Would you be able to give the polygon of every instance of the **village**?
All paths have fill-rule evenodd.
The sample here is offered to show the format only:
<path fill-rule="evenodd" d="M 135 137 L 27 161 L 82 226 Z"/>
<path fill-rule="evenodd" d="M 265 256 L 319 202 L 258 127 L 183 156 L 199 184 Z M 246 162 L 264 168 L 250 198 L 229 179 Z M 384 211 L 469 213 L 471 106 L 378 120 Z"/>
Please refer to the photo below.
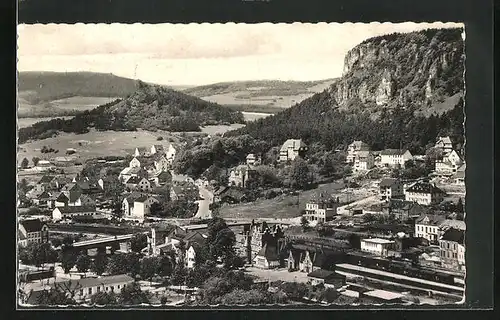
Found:
<path fill-rule="evenodd" d="M 259 178 L 258 169 L 262 164 L 262 154 L 248 153 L 245 161 L 227 171 L 223 183 L 202 176 L 195 178 L 175 173 L 174 164 L 184 145 L 160 141 L 152 146 L 138 146 L 125 157 L 111 155 L 86 160 L 79 172 L 68 174 L 68 168 L 53 160 L 33 159 L 33 166 L 25 161 L 18 170 L 28 174 L 19 176 L 18 187 L 20 300 L 25 304 L 36 305 L 52 301 L 58 292 L 78 304 L 111 304 L 118 299 L 128 304 L 181 305 L 235 301 L 229 292 L 217 292 L 208 279 L 210 275 L 225 279 L 228 273 L 250 278 L 253 290 L 260 290 L 270 302 L 361 304 L 378 303 L 451 303 L 461 301 L 464 293 L 465 263 L 465 168 L 464 153 L 449 136 L 438 136 L 434 145 L 423 155 L 414 155 L 407 149 L 371 150 L 368 144 L 357 140 L 337 152 L 345 168 L 341 178 L 314 186 L 307 176 L 307 187 L 278 190 L 277 195 L 262 197 L 266 190 L 255 196 L 253 182 Z M 267 164 L 271 169 L 292 167 L 299 161 L 308 162 L 309 146 L 301 139 L 288 139 L 280 146 L 276 163 Z M 240 214 L 244 208 L 258 207 L 260 201 L 277 201 L 278 197 L 297 200 L 287 210 L 296 210 L 298 214 L 279 215 L 272 211 L 253 216 Z M 66 150 L 67 155 L 78 154 L 78 149 Z"/>

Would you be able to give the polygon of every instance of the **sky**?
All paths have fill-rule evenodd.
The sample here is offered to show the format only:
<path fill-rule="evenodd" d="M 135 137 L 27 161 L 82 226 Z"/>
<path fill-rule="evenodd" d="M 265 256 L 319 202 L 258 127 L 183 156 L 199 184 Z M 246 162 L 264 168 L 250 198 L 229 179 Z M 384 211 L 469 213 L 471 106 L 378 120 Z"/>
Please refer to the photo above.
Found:
<path fill-rule="evenodd" d="M 85 71 L 107 73 L 164 85 L 199 85 L 229 81 L 256 80 L 285 80 L 308 81 L 334 78 L 342 75 L 345 54 L 360 42 L 371 37 L 396 32 L 410 32 L 429 28 L 464 27 L 461 23 L 403 23 L 399 24 L 383 23 L 364 24 L 360 23 L 328 23 L 310 24 L 306 23 L 278 24 L 267 23 L 257 24 L 149 24 L 63 24 L 18 25 L 18 71 L 49 71 L 62 72 Z"/>

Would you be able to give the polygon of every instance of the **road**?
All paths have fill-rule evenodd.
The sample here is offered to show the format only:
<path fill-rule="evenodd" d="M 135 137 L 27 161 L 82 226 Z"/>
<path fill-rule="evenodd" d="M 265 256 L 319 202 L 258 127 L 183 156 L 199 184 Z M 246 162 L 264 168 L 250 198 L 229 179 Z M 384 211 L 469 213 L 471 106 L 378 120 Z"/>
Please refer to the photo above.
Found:
<path fill-rule="evenodd" d="M 197 218 L 204 219 L 208 219 L 212 218 L 212 213 L 210 209 L 210 205 L 213 201 L 213 195 L 210 191 L 206 189 L 202 182 L 198 180 L 196 183 L 198 185 L 199 189 L 200 197 L 204 200 L 198 200 L 197 202 L 199 206 L 198 207 L 198 211 L 194 217 Z"/>

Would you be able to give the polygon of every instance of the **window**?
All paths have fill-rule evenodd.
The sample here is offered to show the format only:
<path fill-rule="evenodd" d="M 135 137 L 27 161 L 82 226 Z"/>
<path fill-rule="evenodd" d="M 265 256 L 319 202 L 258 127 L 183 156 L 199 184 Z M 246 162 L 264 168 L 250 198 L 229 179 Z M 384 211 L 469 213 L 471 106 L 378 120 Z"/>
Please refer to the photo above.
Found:
<path fill-rule="evenodd" d="M 97 287 L 97 292 L 101 292 L 101 287 Z"/>
<path fill-rule="evenodd" d="M 88 288 L 88 294 L 91 295 L 92 293 L 92 288 Z"/>
<path fill-rule="evenodd" d="M 111 290 L 113 293 L 114 289 L 114 286 L 111 286 Z"/>
<path fill-rule="evenodd" d="M 83 296 L 84 292 L 83 294 L 83 289 L 80 289 L 79 294 L 80 292 L 80 296 Z"/>

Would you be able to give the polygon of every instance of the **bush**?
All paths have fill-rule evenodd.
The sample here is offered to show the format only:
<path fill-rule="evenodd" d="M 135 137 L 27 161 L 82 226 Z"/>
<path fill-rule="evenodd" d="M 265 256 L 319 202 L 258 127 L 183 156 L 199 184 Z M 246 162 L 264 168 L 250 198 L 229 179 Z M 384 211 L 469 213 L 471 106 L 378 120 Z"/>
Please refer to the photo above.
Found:
<path fill-rule="evenodd" d="M 158 136 L 156 140 L 158 141 L 162 141 L 164 138 L 162 136 Z"/>

